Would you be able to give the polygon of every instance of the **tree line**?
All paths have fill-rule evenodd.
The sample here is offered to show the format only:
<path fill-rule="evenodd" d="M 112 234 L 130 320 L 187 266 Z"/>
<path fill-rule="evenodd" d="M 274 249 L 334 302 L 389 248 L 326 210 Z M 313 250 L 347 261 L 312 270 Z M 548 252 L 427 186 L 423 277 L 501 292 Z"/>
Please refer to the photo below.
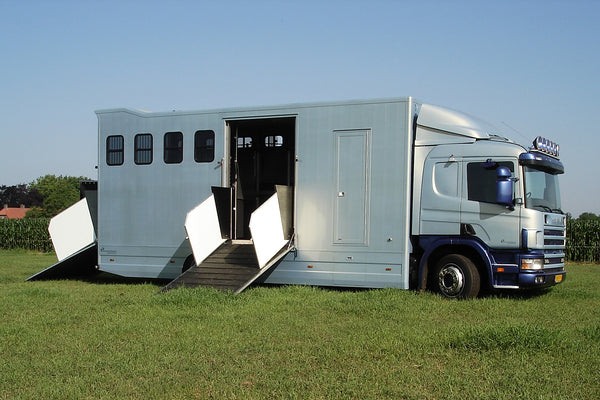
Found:
<path fill-rule="evenodd" d="M 585 221 L 600 221 L 600 215 L 595 215 L 597 214 L 589 212 L 585 212 L 581 214 L 574 220 Z M 567 216 L 570 220 L 570 213 L 567 213 Z"/>
<path fill-rule="evenodd" d="M 55 216 L 61 211 L 69 207 L 80 199 L 80 181 L 85 181 L 90 179 L 85 177 L 60 176 L 52 175 L 45 175 L 28 184 L 22 184 L 10 186 L 0 186 L 0 207 L 7 205 L 10 207 L 20 207 L 21 205 L 31 209 L 26 213 L 26 218 L 47 218 Z"/>

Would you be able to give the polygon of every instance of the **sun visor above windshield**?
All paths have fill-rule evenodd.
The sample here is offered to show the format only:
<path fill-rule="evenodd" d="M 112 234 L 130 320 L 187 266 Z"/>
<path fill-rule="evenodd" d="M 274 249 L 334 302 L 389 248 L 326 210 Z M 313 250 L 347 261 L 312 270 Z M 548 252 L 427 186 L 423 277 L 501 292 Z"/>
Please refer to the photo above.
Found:
<path fill-rule="evenodd" d="M 487 122 L 464 113 L 437 106 L 427 104 L 423 104 L 418 114 L 417 123 L 418 127 L 428 128 L 435 131 L 441 131 L 473 140 L 484 139 L 489 139 L 491 135 L 497 135 L 499 130 Z"/>

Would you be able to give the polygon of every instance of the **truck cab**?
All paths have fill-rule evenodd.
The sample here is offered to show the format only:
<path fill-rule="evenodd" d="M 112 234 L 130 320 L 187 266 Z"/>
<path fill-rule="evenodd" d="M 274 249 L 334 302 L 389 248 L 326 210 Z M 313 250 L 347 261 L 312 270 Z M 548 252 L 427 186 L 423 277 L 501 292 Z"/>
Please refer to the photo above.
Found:
<path fill-rule="evenodd" d="M 535 139 L 532 147 L 528 149 L 498 135 L 494 127 L 469 115 L 453 112 L 433 106 L 423 105 L 417 118 L 415 132 L 415 170 L 412 235 L 418 270 L 418 285 L 422 288 L 427 287 L 448 297 L 468 298 L 476 296 L 482 288 L 515 289 L 548 287 L 563 281 L 566 275 L 564 264 L 566 217 L 561 210 L 558 176 L 565 171 L 559 159 L 559 146 L 541 137 Z"/>

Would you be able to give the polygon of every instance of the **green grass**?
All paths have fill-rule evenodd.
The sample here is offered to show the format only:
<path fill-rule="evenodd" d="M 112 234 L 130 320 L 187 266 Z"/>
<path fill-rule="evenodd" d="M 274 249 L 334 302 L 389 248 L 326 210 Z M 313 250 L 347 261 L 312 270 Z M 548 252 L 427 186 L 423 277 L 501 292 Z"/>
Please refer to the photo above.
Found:
<path fill-rule="evenodd" d="M 0 399 L 267 399 L 271 398 L 296 399 L 466 399 L 584 399 L 600 398 L 600 265 L 569 265 L 567 281 L 542 295 L 509 295 L 464 301 L 449 301 L 431 294 L 389 289 L 381 290 L 343 291 L 304 287 L 256 287 L 236 296 L 210 289 L 184 289 L 156 295 L 159 285 L 151 283 L 116 283 L 108 280 L 23 282 L 26 277 L 55 262 L 53 255 L 0 250 Z"/>

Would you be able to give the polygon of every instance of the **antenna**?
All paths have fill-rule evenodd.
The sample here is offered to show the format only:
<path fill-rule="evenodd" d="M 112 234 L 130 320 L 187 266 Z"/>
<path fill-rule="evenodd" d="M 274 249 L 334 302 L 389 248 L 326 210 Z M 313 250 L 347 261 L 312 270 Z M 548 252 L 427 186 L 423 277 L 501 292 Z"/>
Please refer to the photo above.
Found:
<path fill-rule="evenodd" d="M 503 121 L 501 123 L 506 126 L 514 132 L 516 133 L 523 138 L 528 141 L 530 139 L 527 137 L 519 131 L 514 128 L 508 124 Z"/>

